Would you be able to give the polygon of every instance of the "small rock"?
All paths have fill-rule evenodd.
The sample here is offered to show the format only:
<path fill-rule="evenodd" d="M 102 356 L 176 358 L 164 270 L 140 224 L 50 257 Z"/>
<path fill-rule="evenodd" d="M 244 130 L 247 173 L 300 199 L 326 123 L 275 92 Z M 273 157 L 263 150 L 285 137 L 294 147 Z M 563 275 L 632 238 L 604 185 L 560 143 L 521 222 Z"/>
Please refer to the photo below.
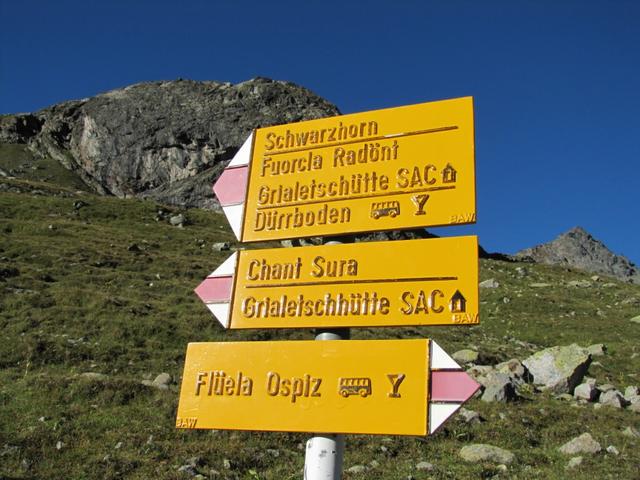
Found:
<path fill-rule="evenodd" d="M 606 448 L 606 451 L 616 456 L 617 456 L 621 453 L 619 451 L 615 446 L 611 445 Z"/>
<path fill-rule="evenodd" d="M 494 289 L 492 288 L 497 288 L 501 285 L 494 279 L 489 279 L 479 283 L 479 287 L 482 288 L 489 288 Z"/>
<path fill-rule="evenodd" d="M 552 286 L 551 284 L 547 283 L 533 283 L 529 285 L 532 288 L 548 288 Z"/>
<path fill-rule="evenodd" d="M 367 467 L 363 465 L 355 465 L 351 467 L 350 467 L 346 470 L 348 473 L 357 474 L 365 472 L 367 469 Z"/>
<path fill-rule="evenodd" d="M 630 319 L 631 322 L 633 323 L 640 324 L 640 315 L 639 315 L 637 316 L 636 316 Z"/>
<path fill-rule="evenodd" d="M 555 396 L 556 399 L 562 401 L 569 401 L 573 400 L 573 396 L 569 394 L 565 393 L 563 393 Z"/>
<path fill-rule="evenodd" d="M 528 275 L 528 271 L 526 268 L 522 266 L 518 266 L 515 270 L 519 277 L 524 277 Z"/>
<path fill-rule="evenodd" d="M 634 438 L 640 438 L 640 431 L 634 427 L 632 426 L 628 426 L 623 430 L 622 434 L 625 436 Z"/>
<path fill-rule="evenodd" d="M 73 207 L 75 210 L 79 210 L 87 205 L 88 204 L 83 201 L 79 200 L 73 203 Z"/>
<path fill-rule="evenodd" d="M 574 398 L 581 400 L 585 400 L 590 402 L 596 400 L 598 396 L 599 392 L 595 385 L 587 383 L 582 384 L 577 386 L 574 391 Z"/>
<path fill-rule="evenodd" d="M 278 458 L 280 455 L 280 451 L 276 449 L 266 449 L 266 453 L 272 457 L 274 458 Z"/>
<path fill-rule="evenodd" d="M 199 474 L 198 473 L 196 469 L 193 465 L 187 464 L 188 465 L 183 465 L 178 468 L 178 472 L 185 473 L 194 477 Z"/>
<path fill-rule="evenodd" d="M 184 226 L 186 219 L 184 215 L 182 214 L 177 214 L 179 215 L 171 216 L 169 219 L 169 223 L 173 226 L 181 227 Z"/>
<path fill-rule="evenodd" d="M 458 411 L 458 418 L 465 423 L 471 424 L 475 424 L 480 423 L 482 419 L 479 413 L 475 411 L 467 409 L 463 407 Z"/>
<path fill-rule="evenodd" d="M 456 352 L 451 355 L 454 360 L 460 364 L 468 364 L 476 362 L 478 358 L 478 352 L 473 350 L 468 349 L 464 349 Z"/>
<path fill-rule="evenodd" d="M 593 344 L 595 345 L 588 346 L 587 349 L 588 353 L 592 356 L 603 356 L 606 354 L 607 348 L 605 344 Z"/>
<path fill-rule="evenodd" d="M 622 408 L 626 405 L 626 401 L 622 395 L 619 391 L 614 389 L 615 390 L 609 390 L 605 392 L 600 395 L 599 403 L 609 406 L 617 408 Z"/>
<path fill-rule="evenodd" d="M 108 379 L 108 375 L 96 372 L 85 372 L 78 375 L 81 377 L 88 380 L 95 381 L 103 381 Z"/>
<path fill-rule="evenodd" d="M 433 471 L 435 467 L 434 466 L 434 465 L 430 463 L 425 461 L 420 461 L 416 466 L 416 470 L 421 471 Z"/>
<path fill-rule="evenodd" d="M 624 398 L 629 402 L 633 402 L 633 399 L 640 397 L 640 388 L 636 386 L 628 386 L 625 390 L 624 394 Z"/>
<path fill-rule="evenodd" d="M 127 247 L 127 249 L 128 251 L 133 252 L 139 252 L 141 251 L 139 246 L 135 243 L 131 244 Z"/>
<path fill-rule="evenodd" d="M 167 373 L 161 373 L 153 380 L 153 384 L 157 385 L 158 386 L 163 385 L 167 386 L 171 383 L 172 379 L 171 375 Z"/>
<path fill-rule="evenodd" d="M 573 280 L 575 281 L 570 281 L 566 284 L 571 287 L 582 288 L 588 288 L 592 286 L 592 282 L 585 280 Z"/>
<path fill-rule="evenodd" d="M 616 390 L 615 386 L 611 384 L 605 383 L 607 384 L 602 384 L 597 388 L 603 393 L 610 391 L 615 390 Z"/>
<path fill-rule="evenodd" d="M 380 463 L 376 460 L 371 460 L 373 461 L 369 462 L 369 467 L 374 469 L 379 467 L 380 465 Z"/>
<path fill-rule="evenodd" d="M 121 442 L 119 442 L 113 447 L 116 449 L 120 449 L 122 447 L 123 443 L 124 442 L 119 441 Z"/>
<path fill-rule="evenodd" d="M 230 246 L 229 242 L 217 242 L 212 245 L 212 250 L 217 251 L 226 251 L 230 250 Z"/>
<path fill-rule="evenodd" d="M 637 401 L 630 403 L 626 409 L 635 413 L 640 413 L 640 401 Z"/>
<path fill-rule="evenodd" d="M 591 280 L 595 282 L 599 282 L 601 280 L 599 276 L 597 275 L 593 275 L 592 277 L 591 275 Z"/>
<path fill-rule="evenodd" d="M 565 468 L 568 469 L 573 469 L 581 465 L 583 461 L 583 457 L 579 456 L 577 456 L 571 458 Z"/>
<path fill-rule="evenodd" d="M 61 441 L 58 441 L 56 444 L 56 449 L 59 450 L 60 450 L 65 447 L 66 444 Z"/>
<path fill-rule="evenodd" d="M 484 444 L 474 444 L 463 447 L 458 454 L 466 461 L 476 463 L 480 462 L 487 461 L 499 464 L 510 464 L 515 460 L 515 455 L 509 451 L 495 446 Z"/>
<path fill-rule="evenodd" d="M 230 460 L 225 458 L 224 460 L 223 458 L 223 468 L 228 470 L 232 469 L 232 464 Z"/>
<path fill-rule="evenodd" d="M 600 452 L 602 449 L 599 443 L 593 439 L 590 433 L 584 433 L 559 447 L 560 452 L 566 455 L 574 455 L 580 453 L 588 453 L 592 454 Z"/>

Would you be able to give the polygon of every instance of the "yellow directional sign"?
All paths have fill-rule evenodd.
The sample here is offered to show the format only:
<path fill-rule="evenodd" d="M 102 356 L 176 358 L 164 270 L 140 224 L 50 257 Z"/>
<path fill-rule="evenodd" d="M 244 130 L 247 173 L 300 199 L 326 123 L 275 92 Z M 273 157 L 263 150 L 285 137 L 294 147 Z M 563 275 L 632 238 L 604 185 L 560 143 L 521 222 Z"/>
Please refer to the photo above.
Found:
<path fill-rule="evenodd" d="M 411 340 L 379 340 L 194 343 L 188 345 L 176 422 L 177 428 L 220 429 L 379 434 L 426 435 L 433 432 L 480 387 L 436 343 L 425 339 Z"/>
<path fill-rule="evenodd" d="M 474 223 L 476 219 L 473 107 L 471 97 L 461 98 L 321 119 L 258 129 L 251 137 L 251 144 L 242 148 L 216 185 L 215 190 L 234 230 L 241 241 L 254 241 L 443 225 Z M 239 191 L 246 184 L 246 197 Z"/>
<path fill-rule="evenodd" d="M 379 242 L 241 251 L 203 281 L 196 292 L 226 328 L 354 327 L 369 326 L 478 324 L 478 245 L 476 236 L 386 242 Z"/>

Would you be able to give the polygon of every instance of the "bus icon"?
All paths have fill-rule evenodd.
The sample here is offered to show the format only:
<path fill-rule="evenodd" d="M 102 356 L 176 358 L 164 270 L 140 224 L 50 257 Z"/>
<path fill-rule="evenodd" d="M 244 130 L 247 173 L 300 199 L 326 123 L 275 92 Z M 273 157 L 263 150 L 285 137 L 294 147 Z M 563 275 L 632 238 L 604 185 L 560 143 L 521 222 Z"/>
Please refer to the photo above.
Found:
<path fill-rule="evenodd" d="M 386 202 L 376 202 L 372 204 L 371 209 L 371 216 L 375 219 L 385 216 L 395 217 L 400 214 L 400 203 L 397 201 L 388 201 Z"/>
<path fill-rule="evenodd" d="M 354 378 L 339 378 L 339 394 L 346 398 L 352 395 L 359 395 L 362 397 L 366 397 L 372 393 L 371 379 L 366 377 Z"/>

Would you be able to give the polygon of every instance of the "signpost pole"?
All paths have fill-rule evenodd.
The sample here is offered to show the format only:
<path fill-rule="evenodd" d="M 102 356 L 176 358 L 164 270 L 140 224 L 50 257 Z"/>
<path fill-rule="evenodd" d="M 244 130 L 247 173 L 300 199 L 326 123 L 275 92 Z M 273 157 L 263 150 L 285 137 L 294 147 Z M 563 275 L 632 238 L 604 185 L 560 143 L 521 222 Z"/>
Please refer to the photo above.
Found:
<path fill-rule="evenodd" d="M 323 435 L 316 435 L 307 441 L 306 446 L 304 473 L 304 480 L 340 480 L 342 477 L 342 470 L 345 442 L 344 435 L 338 434 L 327 434 Z M 350 330 L 346 328 L 344 329 L 335 329 L 316 333 L 315 340 L 348 340 L 350 336 Z"/>

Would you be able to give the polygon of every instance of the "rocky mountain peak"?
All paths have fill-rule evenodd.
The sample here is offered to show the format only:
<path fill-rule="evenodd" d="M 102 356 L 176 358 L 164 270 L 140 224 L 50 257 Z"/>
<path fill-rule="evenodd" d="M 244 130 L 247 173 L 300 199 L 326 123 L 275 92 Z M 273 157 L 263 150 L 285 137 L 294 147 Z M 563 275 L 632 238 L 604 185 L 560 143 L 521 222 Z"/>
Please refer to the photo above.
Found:
<path fill-rule="evenodd" d="M 39 156 L 54 158 L 68 169 L 77 173 L 85 183 L 99 193 L 125 197 L 131 196 L 148 197 L 164 203 L 192 207 L 217 208 L 217 203 L 211 191 L 211 186 L 229 159 L 233 157 L 253 128 L 336 115 L 340 113 L 335 106 L 306 89 L 292 83 L 261 78 L 255 78 L 235 85 L 220 82 L 183 80 L 140 83 L 85 99 L 61 103 L 32 114 L 8 115 L 0 118 L 0 142 L 27 144 L 32 152 Z"/>
<path fill-rule="evenodd" d="M 600 241 L 596 239 L 583 228 L 578 226 L 562 234 L 553 241 L 520 251 L 514 256 L 520 260 L 526 260 L 555 265 L 563 265 L 593 273 L 611 276 L 622 280 L 640 284 L 640 270 L 625 257 L 613 253 Z"/>

